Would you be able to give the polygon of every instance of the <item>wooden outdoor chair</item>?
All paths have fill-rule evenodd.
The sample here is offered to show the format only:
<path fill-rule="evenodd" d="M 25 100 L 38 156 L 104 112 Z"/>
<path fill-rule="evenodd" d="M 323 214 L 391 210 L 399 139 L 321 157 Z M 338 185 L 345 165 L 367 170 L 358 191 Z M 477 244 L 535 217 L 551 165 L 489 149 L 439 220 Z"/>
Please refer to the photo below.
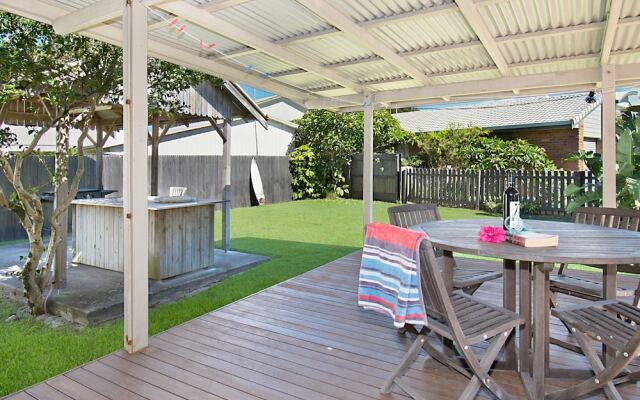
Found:
<path fill-rule="evenodd" d="M 402 377 L 415 360 L 421 348 L 425 349 L 433 358 L 470 379 L 459 399 L 468 400 L 475 398 L 482 386 L 498 399 L 509 399 L 513 398 L 490 376 L 490 369 L 502 347 L 512 331 L 523 323 L 523 319 L 513 312 L 478 300 L 474 297 L 459 291 L 448 293 L 431 243 L 426 239 L 420 247 L 420 277 L 423 296 L 428 318 L 427 325 L 418 333 L 414 342 L 402 360 L 381 388 L 382 394 L 388 394 L 395 383 L 414 399 L 423 399 L 420 393 L 402 381 Z M 452 341 L 459 353 L 464 358 L 464 364 L 437 350 L 429 342 L 428 337 L 431 332 Z M 487 340 L 489 344 L 481 359 L 477 358 L 470 346 Z"/>
<path fill-rule="evenodd" d="M 618 301 L 610 300 L 553 309 L 552 314 L 561 320 L 569 329 L 577 341 L 582 351 L 592 366 L 595 376 L 584 380 L 570 387 L 552 392 L 545 396 L 545 400 L 557 400 L 572 399 L 590 393 L 595 390 L 603 388 L 608 399 L 623 399 L 614 385 L 626 382 L 636 382 L 640 377 L 640 371 L 633 371 L 624 376 L 618 377 L 628 366 L 639 354 L 640 348 L 640 308 Z M 606 361 L 606 366 L 596 352 L 593 345 L 598 342 L 608 347 L 615 356 Z"/>
<path fill-rule="evenodd" d="M 461 289 L 468 294 L 472 294 L 485 282 L 501 278 L 502 277 L 501 264 L 489 261 L 462 257 L 455 257 L 456 264 L 453 277 L 453 287 L 456 289 Z M 436 205 L 432 204 L 409 204 L 390 207 L 388 213 L 391 225 L 407 228 L 418 224 L 440 220 L 440 216 Z M 442 251 L 436 250 L 436 256 L 441 268 L 443 263 Z"/>
<path fill-rule="evenodd" d="M 636 231 L 640 231 L 640 210 L 609 208 L 583 207 L 576 210 L 573 214 L 573 221 L 576 223 Z M 557 274 L 550 277 L 550 285 L 552 306 L 557 307 L 556 293 L 563 293 L 572 296 L 594 301 L 603 300 L 603 282 L 569 275 L 569 267 L 562 263 Z M 617 288 L 616 295 L 620 297 L 634 296 L 633 305 L 640 306 L 640 285 L 637 289 Z M 638 273 L 638 269 L 630 265 L 618 265 L 618 272 Z"/>

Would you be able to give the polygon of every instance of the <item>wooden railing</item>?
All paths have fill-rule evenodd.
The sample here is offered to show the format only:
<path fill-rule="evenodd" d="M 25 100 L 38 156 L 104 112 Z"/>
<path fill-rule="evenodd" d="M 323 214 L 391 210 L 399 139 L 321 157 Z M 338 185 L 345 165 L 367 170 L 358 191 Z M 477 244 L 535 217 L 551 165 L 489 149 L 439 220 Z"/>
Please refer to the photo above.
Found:
<path fill-rule="evenodd" d="M 415 203 L 433 203 L 443 206 L 482 209 L 487 201 L 501 201 L 507 172 L 498 170 L 476 171 L 470 170 L 413 168 L 404 168 L 401 174 L 401 201 Z M 595 178 L 592 173 L 581 171 L 523 171 L 513 172 L 515 187 L 519 191 L 521 202 L 528 202 L 536 205 L 540 213 L 547 214 L 564 214 L 568 200 L 565 196 L 565 189 L 569 184 L 574 183 L 580 186 L 585 182 L 595 182 Z"/>

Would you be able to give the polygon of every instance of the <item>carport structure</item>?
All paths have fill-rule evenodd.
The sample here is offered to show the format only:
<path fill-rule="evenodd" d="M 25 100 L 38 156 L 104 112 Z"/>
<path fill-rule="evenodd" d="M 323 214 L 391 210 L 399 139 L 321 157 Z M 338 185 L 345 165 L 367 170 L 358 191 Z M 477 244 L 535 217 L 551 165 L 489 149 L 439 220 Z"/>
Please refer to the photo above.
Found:
<path fill-rule="evenodd" d="M 125 349 L 132 353 L 148 345 L 147 316 L 147 270 L 136 266 L 147 265 L 147 115 L 146 60 L 149 55 L 226 79 L 240 82 L 302 102 L 308 107 L 342 111 L 364 110 L 364 223 L 372 220 L 373 109 L 543 93 L 594 90 L 601 91 L 603 112 L 604 206 L 615 206 L 615 87 L 640 82 L 640 0 L 74 0 L 0 0 L 0 9 L 50 24 L 61 34 L 75 32 L 124 47 L 125 104 L 124 111 L 125 143 Z"/>

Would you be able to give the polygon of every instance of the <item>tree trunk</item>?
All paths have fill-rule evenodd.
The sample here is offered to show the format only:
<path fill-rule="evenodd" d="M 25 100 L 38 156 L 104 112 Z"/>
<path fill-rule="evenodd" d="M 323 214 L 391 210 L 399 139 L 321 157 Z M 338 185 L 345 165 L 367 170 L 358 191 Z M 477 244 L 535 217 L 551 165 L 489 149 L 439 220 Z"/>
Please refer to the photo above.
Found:
<path fill-rule="evenodd" d="M 57 235 L 52 235 L 53 240 L 55 237 L 54 248 L 55 248 L 54 263 L 55 272 L 54 277 L 54 287 L 61 289 L 66 288 L 67 252 L 67 241 L 68 217 L 67 208 L 61 204 L 68 195 L 69 190 L 68 185 L 69 155 L 69 131 L 67 127 L 60 127 L 57 131 L 57 137 L 55 161 L 55 174 L 57 178 L 55 184 L 54 210 L 64 208 L 64 211 L 59 214 L 52 223 L 52 231 L 56 231 Z"/>
<path fill-rule="evenodd" d="M 27 300 L 30 311 L 33 315 L 39 315 L 45 313 L 45 302 L 44 297 L 36 281 L 36 272 L 44 249 L 44 245 L 40 234 L 34 237 L 30 233 L 29 253 L 23 266 L 21 277 L 23 288 L 23 292 L 24 296 Z"/>
<path fill-rule="evenodd" d="M 160 131 L 159 133 L 160 125 L 159 118 L 158 114 L 154 114 L 152 118 L 152 122 L 151 145 L 151 171 L 150 194 L 152 196 L 158 196 L 158 180 L 159 158 Z"/>

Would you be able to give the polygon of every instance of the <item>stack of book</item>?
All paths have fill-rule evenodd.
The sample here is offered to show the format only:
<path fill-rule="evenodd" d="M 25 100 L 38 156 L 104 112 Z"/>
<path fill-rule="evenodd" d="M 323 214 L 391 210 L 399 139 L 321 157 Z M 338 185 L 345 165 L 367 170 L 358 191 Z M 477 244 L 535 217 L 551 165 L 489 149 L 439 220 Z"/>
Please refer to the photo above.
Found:
<path fill-rule="evenodd" d="M 527 247 L 553 247 L 558 246 L 559 241 L 559 237 L 557 235 L 545 234 L 529 231 L 524 231 L 516 234 L 506 233 L 505 236 L 506 241 L 520 246 Z"/>

